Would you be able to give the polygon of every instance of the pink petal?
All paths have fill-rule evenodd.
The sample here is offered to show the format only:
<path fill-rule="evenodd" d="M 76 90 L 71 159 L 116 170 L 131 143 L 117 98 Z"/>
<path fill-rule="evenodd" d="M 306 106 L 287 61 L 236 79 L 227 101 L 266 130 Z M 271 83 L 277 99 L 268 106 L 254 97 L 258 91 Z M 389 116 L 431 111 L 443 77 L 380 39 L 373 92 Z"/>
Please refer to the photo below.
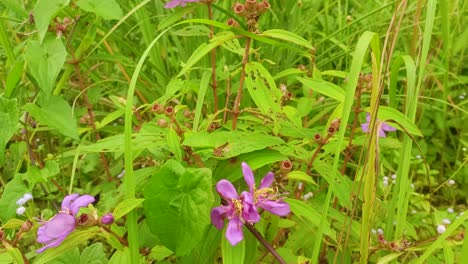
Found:
<path fill-rule="evenodd" d="M 66 237 L 67 236 L 63 236 L 63 237 L 58 238 L 52 242 L 37 250 L 36 251 L 37 253 L 41 253 L 45 250 L 49 248 L 56 247 L 60 245 Z"/>
<path fill-rule="evenodd" d="M 249 188 L 252 193 L 254 192 L 255 179 L 254 178 L 253 172 L 249 166 L 244 162 L 242 162 L 242 169 L 244 177 L 245 180 Z"/>
<path fill-rule="evenodd" d="M 242 218 L 246 221 L 250 223 L 255 223 L 259 221 L 260 221 L 260 216 L 255 205 L 254 206 L 254 201 L 251 193 L 243 191 L 240 196 L 242 201 L 243 201 L 242 206 L 243 207 L 242 212 Z"/>
<path fill-rule="evenodd" d="M 234 246 L 238 243 L 243 240 L 243 233 L 242 228 L 243 224 L 241 220 L 237 217 L 233 217 L 235 218 L 230 219 L 226 231 L 226 237 L 232 246 Z"/>
<path fill-rule="evenodd" d="M 218 229 L 221 230 L 224 226 L 224 219 L 226 212 L 226 207 L 224 206 L 219 206 L 214 208 L 213 208 L 210 215 L 212 224 Z"/>
<path fill-rule="evenodd" d="M 263 201 L 260 205 L 259 203 L 258 206 L 274 214 L 281 216 L 285 216 L 289 214 L 290 212 L 290 206 L 286 202 L 280 201 L 274 201 L 268 200 L 264 202 Z"/>
<path fill-rule="evenodd" d="M 370 113 L 366 113 L 366 122 L 369 123 L 370 123 L 371 119 Z"/>
<path fill-rule="evenodd" d="M 364 133 L 368 133 L 369 131 L 369 123 L 365 123 L 361 124 L 361 129 L 362 129 Z"/>
<path fill-rule="evenodd" d="M 169 2 L 163 7 L 166 8 L 173 8 L 181 4 L 180 0 L 174 0 Z"/>
<path fill-rule="evenodd" d="M 379 129 L 379 137 L 386 137 L 386 135 L 383 129 L 382 128 L 381 126 Z"/>
<path fill-rule="evenodd" d="M 238 195 L 236 190 L 232 184 L 232 183 L 227 180 L 223 179 L 217 183 L 216 188 L 217 191 L 224 199 L 229 200 L 234 199 L 238 199 Z"/>
<path fill-rule="evenodd" d="M 38 242 L 45 243 L 41 241 L 47 241 L 46 237 L 47 238 L 58 238 L 70 234 L 75 228 L 75 221 L 74 217 L 68 214 L 64 213 L 59 213 L 52 218 L 48 221 L 42 226 L 38 230 Z"/>
<path fill-rule="evenodd" d="M 79 197 L 79 194 L 75 193 L 76 194 L 71 194 L 66 196 L 63 200 L 61 206 L 62 211 L 68 211 L 70 209 L 71 205 L 71 204 L 75 199 Z"/>
<path fill-rule="evenodd" d="M 382 130 L 392 132 L 392 131 L 396 131 L 396 128 L 393 127 L 385 123 L 383 123 L 382 126 Z"/>
<path fill-rule="evenodd" d="M 268 172 L 261 181 L 260 186 L 259 188 L 261 189 L 270 187 L 272 184 L 274 180 L 274 173 L 272 172 Z"/>
<path fill-rule="evenodd" d="M 93 196 L 89 195 L 83 195 L 74 200 L 70 206 L 70 208 L 69 209 L 74 216 L 76 215 L 81 207 L 87 207 L 87 206 L 95 201 L 95 199 Z"/>

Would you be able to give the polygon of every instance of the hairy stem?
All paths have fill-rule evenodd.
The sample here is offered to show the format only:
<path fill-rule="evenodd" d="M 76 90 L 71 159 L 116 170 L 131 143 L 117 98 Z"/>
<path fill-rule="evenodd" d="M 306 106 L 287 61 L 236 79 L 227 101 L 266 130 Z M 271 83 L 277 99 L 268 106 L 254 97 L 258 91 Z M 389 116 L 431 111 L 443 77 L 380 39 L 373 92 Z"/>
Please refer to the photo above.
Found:
<path fill-rule="evenodd" d="M 263 237 L 251 224 L 247 223 L 245 223 L 245 225 L 250 232 L 254 235 L 261 244 L 267 248 L 269 252 L 273 255 L 278 262 L 282 264 L 286 264 L 285 260 L 280 256 L 274 248 L 270 245 L 268 241 L 266 241 Z"/>
<path fill-rule="evenodd" d="M 245 50 L 242 62 L 242 68 L 239 85 L 238 92 L 234 103 L 233 110 L 233 115 L 232 130 L 236 130 L 237 124 L 237 120 L 240 113 L 239 108 L 240 110 L 240 102 L 241 104 L 243 86 L 245 79 L 246 72 L 245 71 L 246 64 L 248 63 L 248 59 L 251 43 L 251 38 L 247 38 L 245 48 Z"/>

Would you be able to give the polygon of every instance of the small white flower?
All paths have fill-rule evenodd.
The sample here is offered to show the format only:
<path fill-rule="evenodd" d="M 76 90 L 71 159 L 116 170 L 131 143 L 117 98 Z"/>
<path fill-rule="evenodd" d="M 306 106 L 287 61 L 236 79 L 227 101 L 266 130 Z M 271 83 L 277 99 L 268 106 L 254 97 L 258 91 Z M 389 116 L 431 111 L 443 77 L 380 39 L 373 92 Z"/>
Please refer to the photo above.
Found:
<path fill-rule="evenodd" d="M 416 154 L 416 159 L 421 159 L 422 157 L 422 156 L 418 154 L 417 156 Z"/>
<path fill-rule="evenodd" d="M 121 179 L 122 178 L 123 178 L 125 174 L 125 170 L 122 170 L 117 176 L 117 178 Z"/>
<path fill-rule="evenodd" d="M 448 213 L 454 213 L 454 209 L 453 208 L 449 208 L 447 209 Z"/>
<path fill-rule="evenodd" d="M 31 193 L 27 193 L 23 195 L 23 198 L 26 202 L 33 199 L 33 197 Z"/>
<path fill-rule="evenodd" d="M 388 181 L 390 179 L 386 176 L 384 176 L 383 179 L 383 181 Z"/>
<path fill-rule="evenodd" d="M 384 232 L 382 228 L 378 228 L 377 231 L 379 234 L 383 234 Z"/>
<path fill-rule="evenodd" d="M 413 190 L 415 187 L 416 186 L 412 183 L 411 182 L 410 186 Z"/>
<path fill-rule="evenodd" d="M 16 204 L 21 206 L 22 205 L 26 203 L 27 202 L 23 197 L 19 199 L 16 201 Z"/>
<path fill-rule="evenodd" d="M 451 179 L 451 180 L 448 181 L 449 186 L 450 185 L 454 185 L 455 183 L 455 181 Z"/>
<path fill-rule="evenodd" d="M 412 214 L 416 214 L 417 212 L 414 208 L 411 212 Z"/>
<path fill-rule="evenodd" d="M 446 230 L 446 229 L 445 225 L 438 225 L 437 228 L 437 232 L 440 234 L 444 233 Z"/>
<path fill-rule="evenodd" d="M 22 206 L 18 208 L 17 208 L 16 212 L 18 215 L 22 215 L 26 212 L 26 208 Z"/>
<path fill-rule="evenodd" d="M 389 182 L 388 184 L 388 181 L 383 181 L 383 185 L 386 186 L 388 186 Z"/>
<path fill-rule="evenodd" d="M 371 230 L 372 235 L 373 234 L 377 234 L 377 229 L 376 231 L 373 227 Z"/>
<path fill-rule="evenodd" d="M 465 153 L 467 149 L 468 148 L 464 147 L 462 149 Z"/>
<path fill-rule="evenodd" d="M 314 193 L 310 192 L 304 195 L 303 196 L 303 200 L 306 201 L 312 197 L 314 195 L 312 194 Z"/>
<path fill-rule="evenodd" d="M 301 182 L 299 182 L 297 187 L 300 191 L 303 187 L 303 183 Z"/>
<path fill-rule="evenodd" d="M 447 224 L 451 224 L 451 221 L 448 219 L 446 218 L 442 220 L 443 223 L 449 225 Z"/>
<path fill-rule="evenodd" d="M 466 97 L 464 95 L 460 95 L 459 98 L 460 99 L 464 99 Z"/>
<path fill-rule="evenodd" d="M 392 180 L 393 179 L 396 179 L 398 177 L 396 176 L 398 175 L 395 174 L 391 175 Z"/>

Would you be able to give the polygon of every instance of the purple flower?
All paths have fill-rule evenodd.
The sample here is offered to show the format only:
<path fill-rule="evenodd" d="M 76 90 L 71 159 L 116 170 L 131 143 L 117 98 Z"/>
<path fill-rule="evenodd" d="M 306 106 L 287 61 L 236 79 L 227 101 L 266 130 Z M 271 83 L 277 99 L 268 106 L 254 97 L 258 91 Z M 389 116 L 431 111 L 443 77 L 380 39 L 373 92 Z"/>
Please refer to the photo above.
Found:
<path fill-rule="evenodd" d="M 285 216 L 290 213 L 290 209 L 289 204 L 281 200 L 272 188 L 270 188 L 274 180 L 274 175 L 272 172 L 268 172 L 261 181 L 260 184 L 259 189 L 256 188 L 253 172 L 246 162 L 242 162 L 242 169 L 244 177 L 254 201 L 254 205 L 270 212 L 277 215 L 281 216 Z"/>
<path fill-rule="evenodd" d="M 37 241 L 46 245 L 35 252 L 40 253 L 47 249 L 47 248 L 56 247 L 61 244 L 66 237 L 75 229 L 76 223 L 75 217 L 81 207 L 86 207 L 95 200 L 93 196 L 87 195 L 72 194 L 65 197 L 61 205 L 61 211 L 50 219 L 49 221 L 45 221 L 41 223 L 41 227 L 39 227 L 37 235 Z"/>
<path fill-rule="evenodd" d="M 101 221 L 100 219 L 101 224 L 105 225 L 109 225 L 113 223 L 114 221 L 114 217 L 112 213 L 109 213 L 101 217 Z"/>
<path fill-rule="evenodd" d="M 253 204 L 253 198 L 249 192 L 242 192 L 240 196 L 238 194 L 232 183 L 227 180 L 223 179 L 217 183 L 216 188 L 221 197 L 227 202 L 227 205 L 223 205 L 213 208 L 211 212 L 211 221 L 215 227 L 221 230 L 224 226 L 224 219 L 228 218 L 228 224 L 226 232 L 226 238 L 233 246 L 243 240 L 243 234 L 242 227 L 245 222 L 252 224 L 257 222 L 261 219 L 256 208 Z"/>
<path fill-rule="evenodd" d="M 386 132 L 396 131 L 396 128 L 393 127 L 389 125 L 384 122 L 379 122 L 379 120 L 377 118 L 379 132 L 379 136 L 382 137 L 386 137 L 385 131 Z M 360 124 L 362 129 L 364 131 L 362 132 L 369 133 L 369 126 L 371 117 L 369 113 L 366 114 L 366 119 L 367 123 Z"/>
<path fill-rule="evenodd" d="M 163 7 L 166 8 L 175 8 L 175 7 L 180 5 L 180 6 L 184 7 L 187 3 L 192 2 L 197 2 L 201 0 L 173 0 L 169 2 Z"/>
<path fill-rule="evenodd" d="M 222 205 L 214 208 L 211 213 L 211 221 L 216 228 L 221 229 L 224 227 L 224 220 L 226 217 L 229 221 L 226 232 L 226 237 L 233 246 L 243 240 L 243 233 L 242 228 L 244 223 L 254 224 L 260 220 L 260 216 L 258 212 L 258 208 L 262 208 L 272 213 L 280 216 L 284 216 L 290 213 L 290 208 L 288 204 L 279 199 L 277 195 L 270 186 L 272 185 L 274 178 L 274 174 L 270 172 L 261 180 L 260 188 L 256 189 L 253 173 L 249 166 L 243 161 L 242 168 L 245 180 L 249 188 L 249 192 L 244 191 L 239 196 L 232 183 L 227 180 L 223 179 L 218 182 L 216 187 L 217 191 L 227 203 L 227 205 Z"/>

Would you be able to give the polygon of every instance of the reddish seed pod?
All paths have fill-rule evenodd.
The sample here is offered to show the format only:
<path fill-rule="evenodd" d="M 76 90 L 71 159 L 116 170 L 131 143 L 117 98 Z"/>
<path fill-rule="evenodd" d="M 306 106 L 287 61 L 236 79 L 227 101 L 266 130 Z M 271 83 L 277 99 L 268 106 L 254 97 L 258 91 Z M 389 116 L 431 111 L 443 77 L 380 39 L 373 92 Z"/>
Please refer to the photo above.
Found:
<path fill-rule="evenodd" d="M 167 106 L 164 111 L 164 114 L 169 117 L 173 115 L 174 115 L 175 110 L 174 109 L 172 106 Z"/>
<path fill-rule="evenodd" d="M 79 216 L 77 220 L 77 224 L 83 226 L 83 225 L 87 225 L 88 224 L 90 219 L 88 215 L 87 214 L 83 214 Z"/>
<path fill-rule="evenodd" d="M 233 10 L 237 15 L 242 16 L 244 15 L 245 11 L 245 6 L 243 4 L 239 3 L 235 3 L 233 6 Z"/>
<path fill-rule="evenodd" d="M 211 132 L 217 129 L 218 127 L 216 123 L 211 123 L 208 128 L 208 131 Z"/>
<path fill-rule="evenodd" d="M 20 231 L 24 233 L 29 231 L 32 227 L 32 222 L 28 220 L 24 222 L 21 226 Z"/>
<path fill-rule="evenodd" d="M 257 7 L 257 0 L 246 0 L 245 3 L 245 9 L 250 12 L 254 11 Z"/>
<path fill-rule="evenodd" d="M 259 15 L 263 14 L 268 11 L 271 7 L 270 3 L 268 1 L 264 0 L 263 1 L 257 4 L 257 14 Z"/>
<path fill-rule="evenodd" d="M 285 160 L 280 163 L 280 171 L 283 173 L 289 173 L 291 170 L 293 166 L 291 161 L 287 160 Z"/>
<path fill-rule="evenodd" d="M 191 111 L 186 109 L 185 111 L 184 109 L 183 115 L 187 118 L 191 118 L 192 116 L 192 115 Z"/>
<path fill-rule="evenodd" d="M 227 25 L 233 27 L 238 28 L 240 26 L 238 22 L 234 19 L 233 18 L 229 18 L 227 21 Z"/>
<path fill-rule="evenodd" d="M 329 127 L 327 131 L 329 135 L 334 135 L 336 133 L 336 129 L 333 127 Z"/>
<path fill-rule="evenodd" d="M 152 106 L 152 111 L 158 114 L 160 114 L 164 113 L 164 107 L 160 104 L 157 103 Z"/>
<path fill-rule="evenodd" d="M 321 135 L 317 133 L 317 134 L 314 135 L 314 139 L 316 142 L 321 143 L 322 137 Z"/>

